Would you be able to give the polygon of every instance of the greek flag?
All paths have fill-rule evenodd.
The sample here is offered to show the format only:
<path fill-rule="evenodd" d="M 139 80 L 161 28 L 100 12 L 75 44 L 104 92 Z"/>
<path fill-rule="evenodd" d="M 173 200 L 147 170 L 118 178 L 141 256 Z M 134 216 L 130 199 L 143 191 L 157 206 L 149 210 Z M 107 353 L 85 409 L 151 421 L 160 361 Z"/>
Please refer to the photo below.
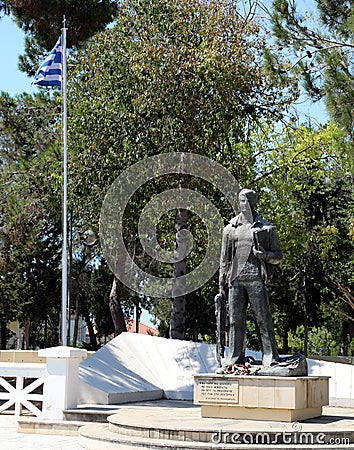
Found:
<path fill-rule="evenodd" d="M 40 66 L 35 75 L 33 82 L 33 84 L 43 86 L 57 86 L 61 87 L 62 83 L 62 43 L 62 36 L 60 36 L 52 51 L 49 54 Z"/>

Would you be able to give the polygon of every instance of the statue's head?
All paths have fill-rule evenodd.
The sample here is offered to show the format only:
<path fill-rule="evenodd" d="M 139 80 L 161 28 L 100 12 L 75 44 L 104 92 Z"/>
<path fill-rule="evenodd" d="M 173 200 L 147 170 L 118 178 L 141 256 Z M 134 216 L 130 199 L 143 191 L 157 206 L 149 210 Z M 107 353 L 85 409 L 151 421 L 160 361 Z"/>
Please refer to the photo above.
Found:
<path fill-rule="evenodd" d="M 250 189 L 242 189 L 239 193 L 239 201 L 241 209 L 242 211 L 243 209 L 243 205 L 244 205 L 248 204 L 252 211 L 253 210 L 254 210 L 256 205 L 257 199 L 257 195 L 255 191 Z"/>

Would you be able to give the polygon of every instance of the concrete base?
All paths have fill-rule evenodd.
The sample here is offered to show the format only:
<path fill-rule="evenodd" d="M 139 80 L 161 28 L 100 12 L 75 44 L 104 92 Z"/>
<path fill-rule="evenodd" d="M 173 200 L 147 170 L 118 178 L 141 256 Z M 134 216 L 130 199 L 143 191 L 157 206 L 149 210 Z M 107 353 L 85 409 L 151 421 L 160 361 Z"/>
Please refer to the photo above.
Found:
<path fill-rule="evenodd" d="M 323 406 L 328 405 L 329 401 L 328 387 L 329 377 L 279 377 L 245 376 L 232 376 L 209 374 L 195 375 L 194 404 L 201 404 L 201 417 L 216 418 L 225 418 L 259 420 L 271 420 L 289 422 L 321 416 Z"/>
<path fill-rule="evenodd" d="M 119 410 L 113 415 L 108 418 L 108 424 L 90 424 L 79 428 L 79 444 L 86 449 L 95 450 L 135 449 L 204 450 L 208 449 L 233 450 L 239 449 L 270 450 L 330 450 L 342 448 L 354 448 L 354 417 L 353 410 L 346 411 L 339 408 L 333 411 L 329 407 L 324 407 L 324 416 L 308 421 L 287 423 L 274 421 L 240 420 L 220 418 L 209 419 L 200 417 L 200 408 L 188 402 L 163 401 L 140 404 L 120 405 Z"/>
<path fill-rule="evenodd" d="M 267 408 L 232 407 L 224 406 L 219 406 L 203 405 L 201 408 L 201 416 L 207 418 L 223 418 L 232 419 L 255 420 L 262 420 L 284 422 L 291 422 L 322 416 L 322 407 L 313 408 L 295 409 L 297 410 L 275 408 L 271 409 Z"/>

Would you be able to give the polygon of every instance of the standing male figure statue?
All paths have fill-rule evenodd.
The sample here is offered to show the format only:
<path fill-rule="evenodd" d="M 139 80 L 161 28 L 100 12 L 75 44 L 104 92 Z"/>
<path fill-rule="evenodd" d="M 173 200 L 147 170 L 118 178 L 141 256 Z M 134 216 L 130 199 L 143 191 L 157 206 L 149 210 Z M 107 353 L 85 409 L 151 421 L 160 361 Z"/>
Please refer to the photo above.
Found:
<path fill-rule="evenodd" d="M 280 263 L 282 256 L 279 241 L 274 226 L 260 218 L 255 210 L 256 202 L 256 192 L 249 189 L 242 189 L 239 194 L 240 214 L 231 220 L 223 232 L 219 279 L 220 293 L 225 295 L 228 291 L 229 321 L 229 352 L 226 366 L 245 362 L 246 315 L 248 303 L 250 303 L 261 341 L 262 349 L 262 361 L 263 367 L 269 367 L 279 360 L 266 286 L 267 281 L 273 272 L 274 266 Z"/>

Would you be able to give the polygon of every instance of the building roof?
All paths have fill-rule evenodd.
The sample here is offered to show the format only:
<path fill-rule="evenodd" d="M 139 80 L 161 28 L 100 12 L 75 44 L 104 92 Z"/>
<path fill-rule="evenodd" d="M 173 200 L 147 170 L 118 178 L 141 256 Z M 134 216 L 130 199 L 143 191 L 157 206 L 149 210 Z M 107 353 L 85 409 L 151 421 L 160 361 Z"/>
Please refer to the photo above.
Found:
<path fill-rule="evenodd" d="M 139 334 L 141 334 L 153 336 L 159 336 L 159 334 L 158 330 L 141 322 L 139 322 Z M 129 332 L 135 333 L 136 329 L 136 323 L 135 319 L 128 318 L 130 319 L 125 319 L 127 330 Z"/>

